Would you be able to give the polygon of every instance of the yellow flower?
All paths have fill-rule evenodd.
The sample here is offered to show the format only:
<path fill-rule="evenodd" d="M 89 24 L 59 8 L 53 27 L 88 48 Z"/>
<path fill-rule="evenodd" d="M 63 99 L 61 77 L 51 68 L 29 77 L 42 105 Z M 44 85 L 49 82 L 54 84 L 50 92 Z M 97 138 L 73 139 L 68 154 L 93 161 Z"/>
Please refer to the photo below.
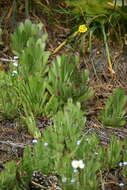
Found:
<path fill-rule="evenodd" d="M 87 25 L 80 25 L 78 31 L 80 33 L 84 33 L 89 29 L 85 26 Z"/>

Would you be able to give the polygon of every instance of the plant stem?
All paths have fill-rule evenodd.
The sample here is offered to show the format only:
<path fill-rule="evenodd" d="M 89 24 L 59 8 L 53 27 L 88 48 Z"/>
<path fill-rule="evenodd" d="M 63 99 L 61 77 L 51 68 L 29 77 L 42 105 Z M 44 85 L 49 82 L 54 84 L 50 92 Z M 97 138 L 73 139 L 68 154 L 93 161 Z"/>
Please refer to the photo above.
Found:
<path fill-rule="evenodd" d="M 110 55 L 108 44 L 107 40 L 107 36 L 106 36 L 104 24 L 101 24 L 103 36 L 104 38 L 104 42 L 106 50 L 107 57 L 108 61 L 108 68 L 112 75 L 115 74 L 114 70 L 112 69 L 112 65 Z"/>

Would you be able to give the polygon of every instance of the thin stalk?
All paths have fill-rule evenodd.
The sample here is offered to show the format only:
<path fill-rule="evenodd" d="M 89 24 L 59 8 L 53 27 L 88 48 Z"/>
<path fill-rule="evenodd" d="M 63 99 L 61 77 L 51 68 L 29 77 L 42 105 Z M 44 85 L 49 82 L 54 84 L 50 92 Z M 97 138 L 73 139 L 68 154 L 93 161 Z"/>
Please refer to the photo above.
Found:
<path fill-rule="evenodd" d="M 57 47 L 56 48 L 52 53 L 53 55 L 57 53 L 61 48 L 69 42 L 69 40 L 70 40 L 76 37 L 78 33 L 78 31 L 77 31 L 72 34 L 66 39 Z"/>
<path fill-rule="evenodd" d="M 27 19 L 29 16 L 29 0 L 25 0 L 25 12 Z"/>
<path fill-rule="evenodd" d="M 115 74 L 115 73 L 112 68 L 112 65 L 110 55 L 108 44 L 107 40 L 107 36 L 106 36 L 104 24 L 101 25 L 102 28 L 102 32 L 103 34 L 105 47 L 108 61 L 108 68 L 112 75 Z"/>
<path fill-rule="evenodd" d="M 10 11 L 10 15 L 8 15 L 10 17 L 12 12 L 12 25 L 13 25 L 13 27 L 16 25 L 16 18 L 17 18 L 17 1 L 15 0 L 13 1 L 13 4 L 12 4 L 12 10 L 10 9 L 11 11 Z M 11 12 L 11 11 L 13 11 Z"/>
<path fill-rule="evenodd" d="M 122 0 L 122 8 L 124 8 L 124 0 Z"/>
<path fill-rule="evenodd" d="M 92 48 L 92 37 L 93 31 L 90 31 L 89 38 L 89 50 L 91 56 Z"/>

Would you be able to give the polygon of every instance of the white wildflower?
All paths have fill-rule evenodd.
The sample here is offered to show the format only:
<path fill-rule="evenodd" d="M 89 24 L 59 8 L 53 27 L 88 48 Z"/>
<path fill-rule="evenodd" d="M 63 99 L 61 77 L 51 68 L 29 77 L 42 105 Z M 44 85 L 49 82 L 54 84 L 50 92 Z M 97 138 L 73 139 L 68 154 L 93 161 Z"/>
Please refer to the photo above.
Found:
<path fill-rule="evenodd" d="M 63 183 L 66 183 L 67 179 L 66 177 L 63 177 L 62 180 Z"/>
<path fill-rule="evenodd" d="M 16 60 L 13 64 L 13 66 L 18 67 L 18 62 Z"/>
<path fill-rule="evenodd" d="M 120 168 L 122 166 L 127 166 L 127 162 L 125 160 L 124 162 L 120 162 L 119 164 Z"/>
<path fill-rule="evenodd" d="M 74 169 L 73 172 L 76 173 L 79 171 L 76 169 Z"/>
<path fill-rule="evenodd" d="M 20 58 L 18 56 L 14 56 L 13 59 L 16 60 Z"/>
<path fill-rule="evenodd" d="M 82 170 L 85 166 L 85 165 L 82 160 L 73 160 L 71 164 L 74 169 L 81 168 Z"/>
<path fill-rule="evenodd" d="M 119 164 L 120 167 L 124 165 L 123 164 L 121 161 Z"/>
<path fill-rule="evenodd" d="M 33 139 L 32 142 L 34 144 L 36 144 L 38 142 L 37 139 Z"/>
<path fill-rule="evenodd" d="M 82 160 L 79 160 L 79 168 L 83 169 L 85 166 L 85 165 Z"/>
<path fill-rule="evenodd" d="M 72 163 L 71 163 L 73 168 L 77 169 L 79 166 L 78 160 L 73 160 Z"/>
<path fill-rule="evenodd" d="M 120 187 L 124 186 L 124 183 L 120 183 L 118 184 Z"/>
<path fill-rule="evenodd" d="M 12 76 L 16 75 L 17 74 L 18 74 L 16 70 L 13 70 L 12 72 Z"/>
<path fill-rule="evenodd" d="M 75 179 L 73 177 L 70 182 L 73 183 L 75 182 Z"/>
<path fill-rule="evenodd" d="M 90 142 L 90 139 L 88 138 L 86 138 L 85 141 Z"/>
<path fill-rule="evenodd" d="M 48 145 L 47 141 L 46 143 L 45 141 L 44 146 L 47 147 Z"/>
<path fill-rule="evenodd" d="M 123 162 L 123 165 L 126 166 L 127 166 L 127 162 Z"/>
<path fill-rule="evenodd" d="M 75 143 L 78 145 L 80 145 L 81 141 L 79 140 Z"/>
<path fill-rule="evenodd" d="M 94 155 L 98 155 L 98 152 L 94 152 Z"/>

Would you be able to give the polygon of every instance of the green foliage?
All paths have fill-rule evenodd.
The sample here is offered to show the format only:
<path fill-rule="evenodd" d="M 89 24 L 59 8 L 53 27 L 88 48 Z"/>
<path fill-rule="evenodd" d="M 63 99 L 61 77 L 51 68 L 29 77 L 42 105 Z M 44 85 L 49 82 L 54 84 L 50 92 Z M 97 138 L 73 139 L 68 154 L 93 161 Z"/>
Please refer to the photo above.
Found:
<path fill-rule="evenodd" d="M 41 137 L 41 133 L 37 127 L 37 125 L 34 117 L 32 113 L 31 111 L 31 113 L 27 111 L 26 112 L 26 117 L 25 115 L 22 119 L 26 125 L 28 129 L 28 131 L 34 138 L 38 138 L 37 139 Z"/>
<path fill-rule="evenodd" d="M 28 189 L 29 185 L 33 171 L 41 171 L 42 173 L 47 175 L 52 174 L 58 176 L 59 182 L 63 190 L 79 189 L 84 190 L 97 190 L 101 183 L 99 175 L 99 171 L 103 169 L 107 170 L 111 168 L 115 168 L 123 158 L 126 158 L 126 153 L 123 152 L 123 147 L 126 147 L 126 141 L 120 141 L 115 137 L 111 137 L 110 145 L 106 148 L 100 146 L 100 139 L 95 135 L 87 135 L 87 136 L 83 134 L 83 129 L 85 125 L 86 118 L 81 110 L 81 105 L 78 103 L 74 104 L 70 98 L 66 106 L 65 106 L 63 111 L 59 111 L 53 118 L 53 124 L 46 128 L 42 138 L 32 147 L 26 147 L 24 153 L 23 157 L 17 167 L 14 162 L 10 163 L 6 165 L 7 170 L 0 173 L 0 178 L 2 179 L 0 182 L 1 190 L 7 189 L 9 183 L 10 189 Z M 80 161 L 80 164 L 76 165 L 75 166 L 74 162 Z M 126 175 L 126 171 L 127 170 L 123 169 L 124 175 Z"/>
<path fill-rule="evenodd" d="M 19 100 L 16 94 L 15 90 L 13 86 L 12 76 L 11 75 L 4 72 L 1 72 L 0 77 L 0 109 L 2 114 L 1 114 L 0 118 L 2 118 L 4 115 L 4 118 L 10 119 L 14 119 L 17 115 L 19 111 Z"/>
<path fill-rule="evenodd" d="M 126 23 L 127 19 L 126 8 L 126 1 L 122 0 L 118 1 L 116 1 L 116 5 L 115 7 L 115 2 L 112 0 L 91 0 L 93 1 L 85 0 L 79 0 L 81 1 L 75 0 L 65 0 L 65 1 L 68 6 L 68 8 L 60 10 L 58 8 L 58 12 L 62 14 L 69 15 L 67 21 L 68 19 L 69 24 L 71 24 L 73 28 L 72 30 L 76 30 L 77 25 L 86 23 L 86 24 L 89 28 L 88 32 L 87 33 L 90 37 L 89 44 L 90 52 L 91 50 L 91 39 L 95 40 L 95 36 L 102 39 L 103 37 L 105 46 L 108 44 L 108 38 L 115 39 L 113 38 L 117 39 L 117 42 L 120 43 L 122 42 L 122 38 L 125 33 L 126 35 Z M 103 31 L 102 32 L 101 26 L 103 23 L 106 32 L 105 32 L 108 37 L 106 44 L 105 41 Z M 107 56 L 108 58 L 108 63 L 110 60 L 108 47 L 106 47 Z M 122 7 L 117 6 L 118 3 L 118 6 L 120 2 L 124 2 Z M 77 40 L 74 41 L 77 43 Z M 76 23 L 75 25 L 73 24 Z"/>
<path fill-rule="evenodd" d="M 28 34 L 29 39 L 27 39 L 27 43 L 25 48 L 20 51 L 19 57 L 20 57 L 18 62 L 17 63 L 17 67 L 11 66 L 10 70 L 7 74 L 3 73 L 4 78 L 2 83 L 1 86 L 1 91 L 2 107 L 4 113 L 9 117 L 15 113 L 14 116 L 18 115 L 17 114 L 17 110 L 28 115 L 32 113 L 36 116 L 37 115 L 44 114 L 44 109 L 47 103 L 48 103 L 46 110 L 49 114 L 49 105 L 50 107 L 48 100 L 50 100 L 50 104 L 52 103 L 46 89 L 46 77 L 45 77 L 48 70 L 48 66 L 47 65 L 49 56 L 49 52 L 48 52 L 44 50 L 45 46 L 45 39 L 46 41 L 45 35 L 38 39 L 30 37 Z M 18 41 L 20 38 L 21 42 L 23 37 L 22 35 L 16 38 L 15 37 L 17 34 L 17 30 L 13 35 L 12 37 L 14 37 L 16 41 L 13 41 L 12 45 L 18 47 Z M 24 31 L 28 30 L 27 22 L 28 22 L 28 24 L 32 23 L 29 21 L 26 21 L 24 25 L 20 24 L 24 26 Z M 36 28 L 39 25 L 31 25 Z M 52 97 L 52 101 L 54 101 L 53 99 Z"/>
<path fill-rule="evenodd" d="M 19 96 L 20 102 L 22 106 L 24 114 L 25 113 L 31 113 L 31 111 L 34 115 L 35 116 L 43 115 L 45 110 L 45 106 L 46 106 L 48 99 L 49 101 L 48 92 L 46 92 L 46 81 L 44 81 L 44 79 L 40 77 L 40 75 L 32 75 L 26 80 L 19 80 L 16 88 L 17 90 L 17 95 Z"/>
<path fill-rule="evenodd" d="M 46 86 L 47 84 L 46 74 L 48 71 L 48 60 L 50 53 L 47 51 L 45 51 L 45 41 L 48 36 L 44 33 L 42 36 L 42 25 L 38 24 L 32 24 L 30 20 L 26 20 L 25 23 L 21 23 L 15 32 L 11 36 L 12 41 L 11 45 L 14 52 L 19 56 L 19 60 L 16 62 L 16 66 L 13 65 L 13 62 L 10 66 L 10 70 L 6 73 L 2 72 L 1 76 L 0 85 L 1 90 L 0 95 L 1 103 L 0 108 L 2 111 L 2 116 L 10 118 L 13 118 L 17 116 L 18 112 L 22 115 L 26 115 L 30 117 L 31 114 L 35 116 L 43 115 L 52 111 L 56 110 L 57 104 L 54 97 L 48 94 Z M 51 107 L 54 102 L 56 103 L 56 106 Z"/>
<path fill-rule="evenodd" d="M 16 176 L 16 165 L 15 161 L 10 161 L 12 162 L 7 163 L 5 169 L 0 175 L 0 184 L 1 190 L 5 190 L 9 189 L 7 190 L 13 190 L 11 189 L 16 190 L 20 189 L 17 187 Z"/>
<path fill-rule="evenodd" d="M 125 117 L 124 116 L 126 112 L 125 113 L 125 109 L 124 109 L 127 102 L 127 96 L 125 94 L 124 90 L 120 89 L 115 89 L 113 93 L 109 98 L 106 103 L 106 105 L 104 109 L 102 110 L 100 118 L 101 122 L 105 125 L 116 127 L 122 126 L 125 125 L 126 121 Z"/>
<path fill-rule="evenodd" d="M 19 112 L 20 116 L 28 127 L 28 131 L 35 137 L 39 137 L 41 136 L 39 131 L 36 127 L 36 121 L 34 117 L 43 116 L 51 116 L 64 106 L 67 102 L 69 97 L 75 101 L 83 102 L 91 98 L 94 92 L 89 88 L 88 81 L 88 71 L 80 71 L 79 59 L 77 56 L 69 55 L 65 55 L 59 56 L 56 60 L 49 64 L 48 63 L 50 52 L 46 51 L 45 48 L 47 35 L 45 33 L 41 36 L 41 26 L 38 24 L 32 24 L 30 20 L 26 20 L 25 23 L 21 23 L 15 32 L 11 35 L 12 44 L 11 42 L 12 51 L 18 55 L 19 59 L 15 65 L 11 64 L 10 71 L 6 75 L 7 80 L 2 80 L 6 82 L 0 86 L 3 86 L 2 94 L 1 98 L 3 97 L 1 106 L 3 112 L 2 116 L 6 114 L 8 118 L 12 116 L 16 117 Z M 9 87 L 8 89 L 4 87 Z M 10 97 L 10 101 L 8 100 Z"/>
<path fill-rule="evenodd" d="M 45 51 L 45 46 L 46 34 L 44 34 L 40 37 L 40 39 L 38 35 L 35 39 L 34 36 L 26 35 L 28 39 L 27 38 L 27 43 L 19 56 L 20 58 L 19 62 L 18 75 L 18 79 L 17 77 L 14 86 L 15 84 L 17 94 L 20 100 L 21 105 L 26 115 L 29 115 L 34 114 L 34 116 L 45 115 L 43 114 L 48 113 L 51 111 L 53 112 L 56 108 L 55 106 L 51 108 L 51 104 L 55 101 L 53 97 L 48 94 L 47 89 L 47 79 L 46 74 L 48 71 L 48 60 L 50 53 L 47 51 Z M 26 21 L 24 25 L 24 31 L 29 34 L 30 32 L 27 27 L 30 25 L 31 26 L 31 30 L 35 30 L 34 31 L 33 33 L 39 33 L 38 25 L 34 25 L 29 21 Z M 15 46 L 18 42 L 19 41 L 12 41 L 14 45 Z M 17 30 L 13 35 L 14 38 L 17 34 Z M 22 35 L 20 36 L 18 37 L 22 39 Z M 19 27 L 18 31 L 20 29 L 20 25 Z M 15 40 L 17 39 L 16 37 Z"/>
<path fill-rule="evenodd" d="M 31 75 L 35 73 L 35 74 L 39 73 L 43 76 L 48 70 L 47 64 L 50 53 L 49 52 L 44 50 L 45 46 L 45 41 L 40 38 L 35 41 L 35 39 L 30 38 L 28 41 L 27 46 L 24 50 L 20 56 L 20 63 L 19 61 L 20 67 L 20 72 L 22 72 L 22 74 L 28 77 L 29 73 Z"/>
<path fill-rule="evenodd" d="M 56 171 L 61 169 L 60 168 L 60 167 L 62 159 L 63 156 L 72 158 L 75 153 L 75 147 L 77 140 L 81 137 L 81 133 L 83 128 L 84 127 L 86 118 L 84 116 L 83 118 L 83 113 L 80 109 L 80 105 L 78 102 L 75 106 L 72 102 L 72 100 L 69 100 L 67 106 L 65 106 L 64 111 L 58 111 L 58 113 L 54 116 L 53 123 L 54 123 L 53 126 L 47 127 L 43 136 L 42 142 L 40 143 L 48 143 L 48 146 L 50 151 L 49 153 L 46 151 L 42 151 L 42 152 L 46 152 L 46 155 L 43 154 L 42 156 L 44 156 L 44 160 L 46 160 L 48 161 L 47 157 L 47 153 L 49 156 L 49 162 L 50 164 L 50 159 L 53 159 L 52 162 L 55 166 Z M 45 163 L 43 165 L 41 164 L 45 169 L 46 171 Z M 37 154 L 36 154 L 35 157 L 39 155 Z M 45 146 L 44 149 L 46 148 Z M 42 154 L 41 152 L 39 153 Z"/>
<path fill-rule="evenodd" d="M 125 6 L 127 5 L 127 0 L 113 0 L 114 5 L 116 3 L 117 6 L 122 6 L 120 7 Z"/>
<path fill-rule="evenodd" d="M 59 180 L 63 188 L 67 190 L 73 189 L 75 190 L 79 188 L 80 190 L 87 189 L 95 189 L 98 185 L 96 174 L 100 167 L 99 163 L 96 158 L 90 159 L 92 154 L 97 150 L 98 138 L 94 136 L 89 137 L 89 144 L 86 137 L 82 136 L 82 131 L 84 127 L 86 119 L 83 115 L 83 113 L 80 109 L 80 104 L 78 103 L 75 105 L 73 104 L 71 98 L 68 102 L 67 106 L 65 106 L 64 111 L 59 111 L 54 117 L 52 126 L 46 128 L 43 137 L 35 146 L 32 152 L 29 147 L 25 151 L 22 163 L 20 170 L 25 174 L 20 181 L 26 181 L 26 187 L 33 170 L 37 170 L 41 171 L 46 174 L 53 173 L 59 176 Z M 76 174 L 71 164 L 73 160 L 80 160 L 82 159 L 85 164 L 85 167 L 77 169 Z M 65 183 L 63 180 L 65 177 L 67 180 Z M 92 164 L 97 161 L 95 166 Z M 74 180 L 74 183 L 70 182 Z"/>
<path fill-rule="evenodd" d="M 94 1 L 83 0 L 77 1 L 79 0 L 66 0 L 66 3 L 70 6 L 74 7 L 74 12 L 76 13 L 80 13 L 81 15 L 85 13 L 93 15 L 99 14 L 103 14 L 107 13 L 107 3 L 111 1 L 109 0 L 92 0 Z"/>
<path fill-rule="evenodd" d="M 125 137 L 124 141 L 124 145 L 123 148 L 124 146 L 123 151 L 124 155 L 123 153 L 123 158 L 122 161 L 124 162 L 121 162 L 122 166 L 121 164 L 122 173 L 125 178 L 127 178 L 127 149 L 126 151 L 127 147 L 127 140 Z"/>
<path fill-rule="evenodd" d="M 79 59 L 77 56 L 69 55 L 64 55 L 64 54 L 60 57 L 59 55 L 56 59 L 52 64 L 50 67 L 49 74 L 49 81 L 50 85 L 48 88 L 48 89 L 52 95 L 55 95 L 58 100 L 59 104 L 62 105 L 66 103 L 68 98 L 72 98 L 75 102 L 77 101 L 81 102 L 85 102 L 86 101 L 92 97 L 94 92 L 89 88 L 88 82 L 88 78 L 89 74 L 88 71 L 80 70 L 79 67 Z"/>
<path fill-rule="evenodd" d="M 21 23 L 14 33 L 11 36 L 11 47 L 13 51 L 16 55 L 20 55 L 27 45 L 29 39 L 34 40 L 35 42 L 40 38 L 42 37 L 42 33 L 43 35 L 43 40 L 45 41 L 46 36 L 47 38 L 46 34 L 44 35 L 42 31 L 42 26 L 44 25 L 40 24 L 34 24 L 29 20 L 27 20 L 23 23 Z M 44 43 L 43 44 L 44 46 Z"/>
<path fill-rule="evenodd" d="M 108 148 L 107 154 L 108 162 L 104 164 L 106 164 L 107 165 L 108 163 L 108 167 L 115 167 L 117 164 L 118 163 L 122 160 L 122 156 L 121 152 L 123 144 L 123 143 L 118 140 L 117 137 L 113 136 L 112 138 L 111 136 L 110 144 Z"/>
<path fill-rule="evenodd" d="M 3 113 L 2 116 L 10 118 L 12 117 L 15 118 L 19 112 L 21 118 L 27 127 L 30 134 L 32 134 L 34 138 L 40 138 L 41 134 L 36 126 L 36 121 L 35 117 L 42 116 L 50 116 L 57 112 L 57 110 L 67 103 L 69 97 L 75 101 L 83 102 L 91 98 L 93 91 L 89 88 L 88 83 L 88 71 L 80 71 L 79 66 L 79 61 L 77 57 L 70 55 L 62 55 L 61 57 L 57 57 L 56 61 L 52 62 L 52 67 L 48 65 L 48 60 L 50 53 L 47 51 L 45 51 L 45 45 L 46 35 L 39 36 L 38 33 L 40 34 L 39 25 L 32 24 L 28 19 L 24 24 L 20 24 L 17 30 L 13 33 L 12 37 L 12 50 L 18 53 L 19 59 L 15 65 L 11 65 L 10 71 L 5 75 L 6 80 L 3 78 L 1 82 L 2 92 L 1 98 L 2 102 L 1 107 Z M 22 41 L 21 47 L 20 45 L 20 41 Z M 20 49 L 17 48 L 20 47 Z"/>
<path fill-rule="evenodd" d="M 45 50 L 47 35 L 43 32 L 41 24 L 33 24 L 28 19 L 25 23 L 21 23 L 15 32 L 11 35 L 11 45 L 13 53 L 19 56 L 18 68 L 11 67 L 10 71 L 6 73 L 2 72 L 0 76 L 0 110 L 5 117 L 10 118 L 15 118 L 19 112 L 28 129 L 29 133 L 33 134 L 33 137 L 39 139 L 34 147 L 26 147 L 20 163 L 16 167 L 16 162 L 10 162 L 6 164 L 5 170 L 0 173 L 0 184 L 1 190 L 12 190 L 29 189 L 29 183 L 34 170 L 40 171 L 47 175 L 54 174 L 59 177 L 59 182 L 64 190 L 78 190 L 94 190 L 98 189 L 101 183 L 100 180 L 99 171 L 103 169 L 107 170 L 111 168 L 115 168 L 122 159 L 126 160 L 127 153 L 122 150 L 127 146 L 127 141 L 121 142 L 116 137 L 111 137 L 109 146 L 107 149 L 101 146 L 100 145 L 100 139 L 95 134 L 86 136 L 83 132 L 85 126 L 86 118 L 84 113 L 81 109 L 81 103 L 87 101 L 93 96 L 93 92 L 88 85 L 89 73 L 80 69 L 79 61 L 79 57 L 71 55 L 72 54 L 59 56 L 54 61 L 49 64 L 48 63 L 50 52 Z M 127 97 L 122 89 L 116 89 L 113 94 L 107 101 L 105 108 L 101 113 L 100 119 L 104 125 L 108 125 L 116 127 L 125 125 L 126 121 L 125 117 L 125 106 L 127 101 Z M 100 0 L 89 1 L 83 0 L 79 1 L 73 0 L 66 0 L 67 4 L 74 7 L 74 13 L 83 15 L 84 13 L 93 15 L 98 14 L 107 13 L 107 0 L 100 1 Z M 53 116 L 53 123 L 45 129 L 43 136 L 36 125 L 36 117 L 45 115 Z M 102 29 L 105 43 L 107 48 L 107 41 L 106 34 L 103 21 Z M 83 165 L 74 167 L 72 164 L 73 161 L 80 161 Z M 124 176 L 127 177 L 127 169 L 124 167 L 123 172 Z M 107 56 L 109 54 L 108 48 L 107 50 Z M 98 22 L 102 24 L 102 20 Z"/>
<path fill-rule="evenodd" d="M 0 45 L 3 45 L 2 37 L 2 33 L 3 33 L 2 29 L 0 27 Z"/>

